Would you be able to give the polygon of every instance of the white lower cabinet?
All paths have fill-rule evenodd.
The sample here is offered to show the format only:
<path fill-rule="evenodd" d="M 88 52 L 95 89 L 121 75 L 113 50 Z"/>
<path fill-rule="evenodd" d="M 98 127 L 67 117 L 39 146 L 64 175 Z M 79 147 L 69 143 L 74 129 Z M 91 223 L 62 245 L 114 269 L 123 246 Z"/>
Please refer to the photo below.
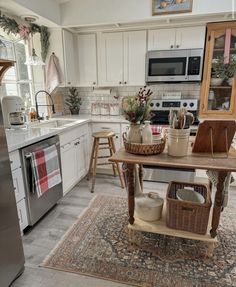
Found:
<path fill-rule="evenodd" d="M 73 187 L 76 182 L 76 170 L 77 172 L 75 156 L 76 154 L 76 149 L 73 141 L 72 143 L 68 143 L 61 147 L 60 152 L 61 150 L 61 161 L 62 169 L 63 189 L 63 194 L 65 194 Z"/>
<path fill-rule="evenodd" d="M 88 167 L 88 151 L 87 153 L 88 145 L 88 124 L 77 127 L 60 135 L 60 140 L 61 148 L 60 146 L 61 156 L 62 173 L 63 187 L 63 193 L 64 195 L 69 191 L 86 175 Z"/>
<path fill-rule="evenodd" d="M 9 154 L 11 165 L 12 175 L 14 190 L 16 200 L 18 215 L 21 232 L 22 231 L 28 226 L 27 207 L 25 197 L 26 197 L 22 171 L 20 157 L 19 152 L 18 150 L 10 153 Z"/>
<path fill-rule="evenodd" d="M 92 123 L 92 132 L 107 131 L 111 131 L 115 133 L 114 140 L 116 150 L 118 150 L 121 146 L 121 138 L 120 123 Z M 110 156 L 110 153 L 108 149 L 104 150 L 99 150 L 99 156 Z M 106 169 L 111 169 L 111 165 L 103 165 L 98 168 L 99 169 L 103 169 L 108 170 Z M 101 163 L 106 162 L 106 159 L 99 159 L 98 162 Z M 101 139 L 100 142 L 103 143 L 107 143 L 107 139 Z"/>
<path fill-rule="evenodd" d="M 23 199 L 18 202 L 17 203 L 17 207 L 19 222 L 21 231 L 25 229 L 28 225 L 27 208 L 26 204 L 26 200 L 24 199 Z"/>

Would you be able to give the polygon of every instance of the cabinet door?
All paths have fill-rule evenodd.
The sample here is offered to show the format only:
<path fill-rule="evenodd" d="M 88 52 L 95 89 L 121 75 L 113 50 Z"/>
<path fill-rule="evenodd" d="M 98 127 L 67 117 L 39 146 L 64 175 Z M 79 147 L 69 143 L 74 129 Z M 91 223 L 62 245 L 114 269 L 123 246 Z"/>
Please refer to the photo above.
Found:
<path fill-rule="evenodd" d="M 75 158 L 76 160 L 76 150 L 75 141 L 72 142 L 67 144 L 61 147 L 61 161 L 62 169 L 63 189 L 63 194 L 66 194 L 70 189 L 76 183 L 77 179 L 77 164 Z"/>
<path fill-rule="evenodd" d="M 149 30 L 148 33 L 148 50 L 165 50 L 174 49 L 175 47 L 175 39 L 176 31 L 173 27 L 173 29 L 167 29 Z"/>
<path fill-rule="evenodd" d="M 94 34 L 87 34 L 83 35 L 78 35 L 78 59 L 79 81 L 79 85 L 82 86 L 92 86 L 97 85 L 97 60 L 96 39 L 96 35 Z"/>
<path fill-rule="evenodd" d="M 204 48 L 205 44 L 205 34 L 206 28 L 205 26 L 201 26 L 199 27 L 195 27 L 177 28 L 176 31 L 176 35 L 175 48 L 186 49 L 200 48 Z"/>
<path fill-rule="evenodd" d="M 19 222 L 21 231 L 27 227 L 28 225 L 28 221 L 27 212 L 26 203 L 25 199 L 23 199 L 17 203 L 17 207 Z"/>
<path fill-rule="evenodd" d="M 88 161 L 87 146 L 86 135 L 82 135 L 78 140 L 76 144 L 76 148 L 77 152 L 76 151 L 77 170 L 77 174 L 78 180 L 82 179 L 86 174 L 88 166 Z"/>
<path fill-rule="evenodd" d="M 13 182 L 15 195 L 16 201 L 17 202 L 24 198 L 25 196 L 25 191 L 24 187 L 22 171 L 21 168 L 18 168 L 13 171 L 12 172 Z"/>
<path fill-rule="evenodd" d="M 100 46 L 101 62 L 101 73 L 100 78 L 101 76 L 100 83 L 101 85 L 110 86 L 115 86 L 122 85 L 123 81 L 123 33 L 102 33 L 101 36 Z"/>
<path fill-rule="evenodd" d="M 236 26 L 234 22 L 225 23 L 214 24 L 208 25 L 208 32 L 205 56 L 204 71 L 201 94 L 200 113 L 200 117 L 230 119 L 236 119 L 236 76 L 235 69 L 236 47 Z"/>
<path fill-rule="evenodd" d="M 135 31 L 131 32 L 125 32 L 124 35 L 124 83 L 122 84 L 129 85 L 145 85 L 145 68 L 146 46 L 146 31 Z"/>
<path fill-rule="evenodd" d="M 63 42 L 64 50 L 65 78 L 65 85 L 68 86 L 72 86 L 76 85 L 77 81 L 76 64 L 75 46 L 74 35 L 70 32 L 66 30 L 63 30 Z"/>

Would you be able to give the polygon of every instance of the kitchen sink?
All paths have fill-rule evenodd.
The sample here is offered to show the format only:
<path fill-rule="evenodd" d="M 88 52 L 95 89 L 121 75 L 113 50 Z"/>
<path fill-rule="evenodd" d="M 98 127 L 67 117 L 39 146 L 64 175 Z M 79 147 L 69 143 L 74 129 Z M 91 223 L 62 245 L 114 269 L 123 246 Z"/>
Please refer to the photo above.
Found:
<path fill-rule="evenodd" d="M 78 120 L 61 119 L 55 120 L 54 119 L 47 121 L 43 122 L 39 122 L 34 124 L 29 127 L 34 128 L 51 128 L 53 129 L 58 128 L 62 128 L 68 126 L 70 126 L 74 124 L 78 123 Z"/>

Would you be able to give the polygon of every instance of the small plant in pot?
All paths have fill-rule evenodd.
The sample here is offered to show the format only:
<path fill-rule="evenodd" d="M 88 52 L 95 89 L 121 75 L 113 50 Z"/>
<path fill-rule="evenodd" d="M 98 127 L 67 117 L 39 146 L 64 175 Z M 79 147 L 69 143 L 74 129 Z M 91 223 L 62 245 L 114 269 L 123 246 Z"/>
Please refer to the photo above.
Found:
<path fill-rule="evenodd" d="M 213 72 L 212 73 L 211 84 L 212 86 L 223 85 L 232 85 L 234 77 L 236 73 L 236 60 L 235 56 L 231 55 L 228 63 L 225 63 L 224 56 L 219 56 L 215 59 L 214 60 L 212 64 L 212 68 Z"/>
<path fill-rule="evenodd" d="M 69 87 L 69 92 L 68 96 L 65 100 L 65 103 L 69 108 L 72 115 L 78 115 L 79 113 L 80 107 L 82 103 L 81 97 L 80 97 L 76 88 L 75 87 L 71 87 L 70 89 Z"/>

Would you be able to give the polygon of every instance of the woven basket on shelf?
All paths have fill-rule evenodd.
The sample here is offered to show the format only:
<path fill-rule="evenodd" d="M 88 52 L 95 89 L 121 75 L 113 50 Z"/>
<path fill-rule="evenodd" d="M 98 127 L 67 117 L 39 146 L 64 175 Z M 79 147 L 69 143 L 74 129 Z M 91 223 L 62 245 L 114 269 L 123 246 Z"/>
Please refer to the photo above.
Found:
<path fill-rule="evenodd" d="M 126 152 L 134 154 L 145 155 L 153 155 L 162 153 L 164 150 L 166 141 L 166 137 L 163 137 L 159 142 L 155 143 L 156 142 L 149 144 L 135 143 L 131 143 L 127 142 L 127 134 L 125 133 L 123 133 L 123 139 L 124 145 Z"/>
<path fill-rule="evenodd" d="M 181 230 L 187 231 L 199 234 L 205 234 L 207 230 L 211 205 L 212 205 L 210 193 L 208 186 L 203 184 L 193 183 L 174 182 L 170 182 L 168 188 L 166 200 L 167 202 L 167 212 L 166 223 L 168 227 L 176 229 Z M 177 199 L 176 193 L 178 189 L 187 188 L 189 187 L 194 188 L 194 190 L 202 195 L 205 199 L 205 203 L 198 203 L 187 201 Z"/>

